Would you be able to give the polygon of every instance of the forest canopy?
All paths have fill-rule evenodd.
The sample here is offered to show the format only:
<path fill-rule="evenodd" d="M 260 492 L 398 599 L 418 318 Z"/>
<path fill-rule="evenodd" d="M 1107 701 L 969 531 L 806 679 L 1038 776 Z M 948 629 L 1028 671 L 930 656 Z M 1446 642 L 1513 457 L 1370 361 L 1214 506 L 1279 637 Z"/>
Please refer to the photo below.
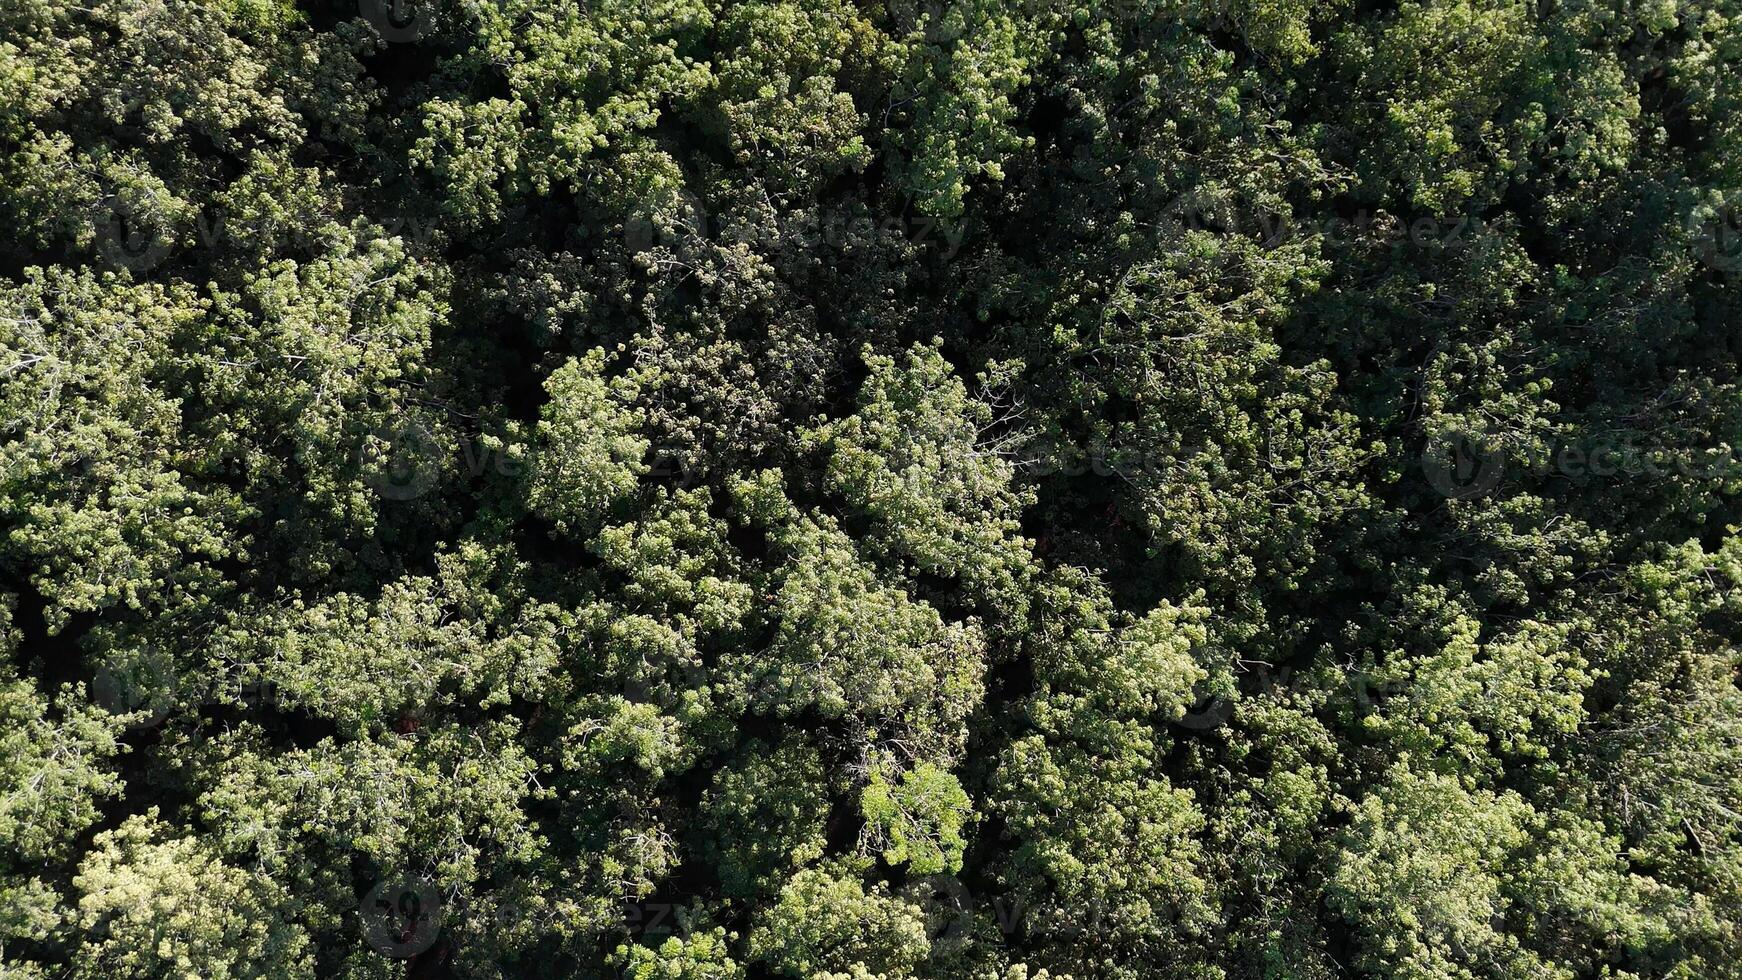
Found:
<path fill-rule="evenodd" d="M 1742 965 L 1742 1 L 1673 0 L 0 0 L 0 976 L 8 978 L 639 978 L 1045 980 L 1737 980 Z"/>

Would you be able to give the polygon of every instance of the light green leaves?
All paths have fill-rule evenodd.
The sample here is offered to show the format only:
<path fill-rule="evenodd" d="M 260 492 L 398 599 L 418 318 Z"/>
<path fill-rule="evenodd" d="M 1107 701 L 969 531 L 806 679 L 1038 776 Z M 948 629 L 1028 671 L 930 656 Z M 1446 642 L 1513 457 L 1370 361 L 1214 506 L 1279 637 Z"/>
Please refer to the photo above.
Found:
<path fill-rule="evenodd" d="M 851 862 L 836 862 L 798 872 L 782 890 L 777 903 L 768 907 L 749 936 L 749 955 L 780 975 L 794 977 L 852 977 L 856 980 L 892 980 L 909 976 L 929 950 L 923 913 L 917 906 L 889 894 L 883 884 L 863 885 L 859 869 Z"/>
<path fill-rule="evenodd" d="M 873 846 L 881 848 L 883 859 L 892 864 L 906 864 L 913 875 L 960 872 L 965 842 L 961 831 L 972 815 L 970 801 L 955 777 L 929 763 L 921 763 L 917 768 L 901 773 L 898 783 L 887 780 L 881 771 L 875 771 L 861 795 L 860 805 Z"/>
<path fill-rule="evenodd" d="M 583 535 L 593 530 L 636 488 L 649 442 L 638 434 L 638 415 L 629 405 L 635 390 L 627 381 L 609 381 L 604 375 L 604 352 L 597 350 L 570 362 L 552 374 L 545 386 L 550 398 L 538 424 L 527 487 L 528 505 L 563 531 Z"/>
<path fill-rule="evenodd" d="M 299 980 L 316 976 L 308 936 L 288 919 L 287 896 L 283 889 L 260 874 L 229 866 L 217 859 L 195 838 L 175 836 L 153 811 L 98 836 L 74 883 L 79 892 L 79 925 L 88 938 L 73 954 L 74 976 L 82 978 L 197 976 L 228 980 L 283 977 Z"/>

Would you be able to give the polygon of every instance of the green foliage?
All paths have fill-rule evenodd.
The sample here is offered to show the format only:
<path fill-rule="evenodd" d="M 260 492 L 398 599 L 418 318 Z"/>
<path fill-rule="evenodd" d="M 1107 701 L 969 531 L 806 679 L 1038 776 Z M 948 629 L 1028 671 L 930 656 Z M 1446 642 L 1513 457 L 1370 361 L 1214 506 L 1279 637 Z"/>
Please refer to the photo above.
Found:
<path fill-rule="evenodd" d="M 727 954 L 726 941 L 728 937 L 724 929 L 717 927 L 710 932 L 683 938 L 671 937 L 654 949 L 639 945 L 619 948 L 619 956 L 624 968 L 623 976 L 637 980 L 731 980 L 744 976 L 744 970 Z"/>
<path fill-rule="evenodd" d="M 315 977 L 307 935 L 283 917 L 288 898 L 280 887 L 257 874 L 224 865 L 203 850 L 197 839 L 170 837 L 153 810 L 97 837 L 73 882 L 79 893 L 79 926 L 87 937 L 73 955 L 75 977 L 149 977 L 195 975 L 222 978 Z"/>
<path fill-rule="evenodd" d="M 1742 375 L 1742 11 L 1733 0 L 1594 3 L 1088 0 L 1066 5 L 976 0 L 357 0 L 12 0 L 0 16 L 0 500 L 0 974 L 7 977 L 710 978 L 1742 980 Z"/>
<path fill-rule="evenodd" d="M 770 751 L 762 743 L 751 742 L 739 760 L 726 766 L 715 776 L 702 804 L 704 846 L 717 865 L 726 894 L 747 897 L 760 893 L 776 894 L 793 871 L 822 857 L 826 851 L 825 821 L 828 815 L 827 778 L 818 752 L 797 741 Z"/>
<path fill-rule="evenodd" d="M 912 976 L 914 967 L 926 954 L 928 946 L 924 918 L 919 907 L 888 894 L 881 884 L 866 888 L 851 862 L 829 864 L 800 871 L 781 891 L 778 900 L 768 908 L 749 937 L 750 956 L 781 976 L 847 978 L 866 980 Z"/>
<path fill-rule="evenodd" d="M 911 873 L 922 875 L 960 871 L 965 843 L 962 832 L 971 815 L 970 800 L 956 778 L 929 763 L 922 763 L 915 769 L 903 772 L 898 783 L 892 784 L 876 771 L 862 793 L 860 807 L 873 839 L 883 841 L 882 856 L 889 864 L 907 864 Z"/>
<path fill-rule="evenodd" d="M 622 404 L 633 399 L 633 390 L 607 384 L 603 377 L 603 351 L 595 351 L 585 359 L 572 361 L 552 374 L 545 386 L 551 398 L 540 419 L 528 486 L 528 506 L 564 530 L 586 531 L 603 519 L 616 504 L 634 490 L 648 442 L 635 436 L 635 415 Z"/>

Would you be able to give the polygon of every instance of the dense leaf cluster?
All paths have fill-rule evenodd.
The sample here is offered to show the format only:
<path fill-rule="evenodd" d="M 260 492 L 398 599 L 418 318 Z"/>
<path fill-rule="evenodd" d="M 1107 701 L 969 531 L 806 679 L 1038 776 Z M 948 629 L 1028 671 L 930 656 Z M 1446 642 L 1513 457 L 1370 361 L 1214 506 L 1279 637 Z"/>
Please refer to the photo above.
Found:
<path fill-rule="evenodd" d="M 8 0 L 0 6 L 0 830 L 0 976 L 24 978 L 654 977 L 1026 980 L 1742 978 L 1742 4 L 1732 0 L 127 0 Z"/>

